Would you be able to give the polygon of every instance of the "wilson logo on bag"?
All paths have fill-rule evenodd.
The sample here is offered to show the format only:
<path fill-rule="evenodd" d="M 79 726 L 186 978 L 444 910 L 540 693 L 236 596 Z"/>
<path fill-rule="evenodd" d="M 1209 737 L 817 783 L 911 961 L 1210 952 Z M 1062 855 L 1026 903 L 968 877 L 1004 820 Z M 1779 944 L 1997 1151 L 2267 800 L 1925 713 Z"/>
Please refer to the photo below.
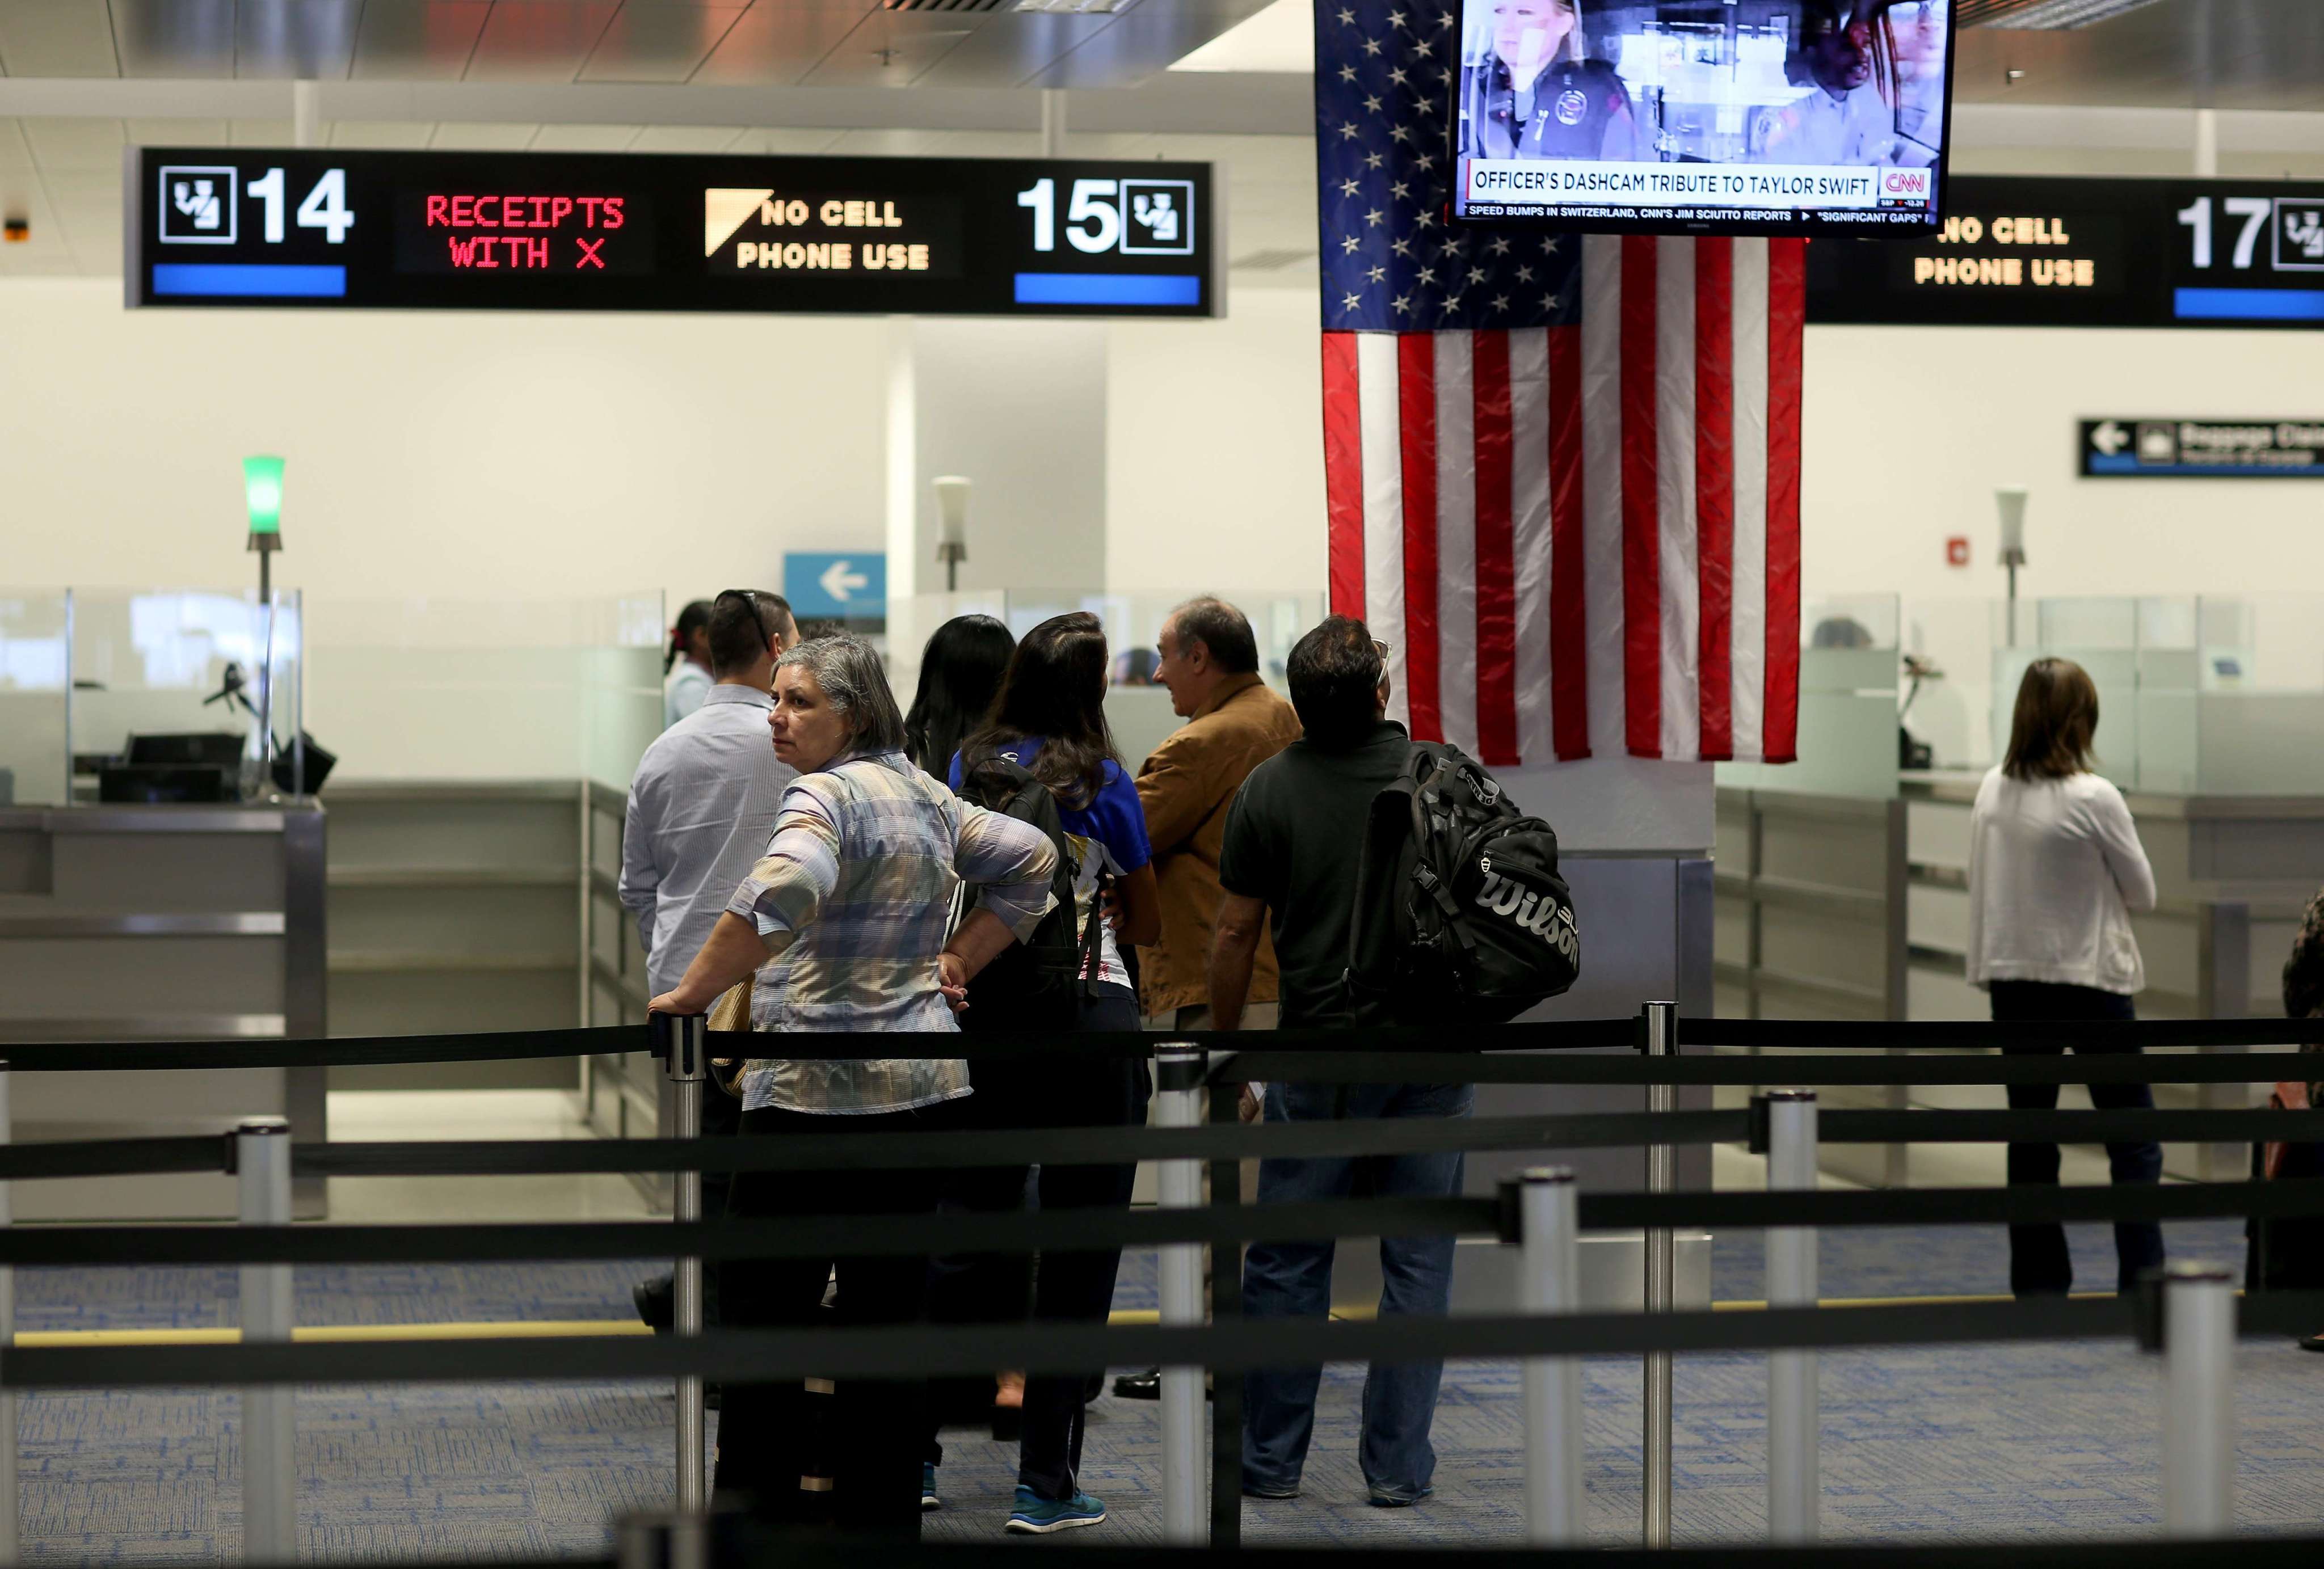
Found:
<path fill-rule="evenodd" d="M 1556 837 L 1545 821 L 1521 814 L 1490 775 L 1454 747 L 1416 742 L 1403 775 L 1374 798 L 1361 851 L 1346 987 L 1357 1021 L 1427 1023 L 1505 1022 L 1571 987 L 1580 974 L 1580 939 L 1570 892 L 1558 872 Z"/>

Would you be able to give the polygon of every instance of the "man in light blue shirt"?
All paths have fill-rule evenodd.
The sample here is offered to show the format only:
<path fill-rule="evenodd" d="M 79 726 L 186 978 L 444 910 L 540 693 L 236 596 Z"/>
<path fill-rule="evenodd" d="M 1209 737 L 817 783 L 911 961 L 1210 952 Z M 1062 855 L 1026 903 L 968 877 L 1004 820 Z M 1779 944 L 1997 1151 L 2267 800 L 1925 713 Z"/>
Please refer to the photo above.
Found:
<path fill-rule="evenodd" d="M 779 595 L 762 591 L 729 590 L 713 601 L 706 630 L 715 681 L 697 709 L 677 720 L 648 748 L 634 775 L 627 806 L 618 897 L 637 919 L 651 996 L 672 989 L 769 844 L 783 793 L 798 775 L 776 757 L 768 724 L 775 660 L 799 638 L 788 604 Z M 703 1096 L 705 1134 L 733 1134 L 739 1124 L 740 1103 L 713 1087 Z M 671 1319 L 669 1276 L 637 1288 L 638 1310 L 647 1323 L 666 1331 Z M 703 1174 L 704 1214 L 723 1215 L 731 1173 Z M 715 1271 L 706 1279 L 706 1310 L 715 1299 Z"/>
<path fill-rule="evenodd" d="M 648 959 L 650 996 L 675 986 L 738 886 L 766 850 L 783 792 L 797 774 L 775 757 L 768 727 L 774 660 L 798 638 L 787 601 L 770 592 L 726 591 L 714 602 L 708 630 L 715 680 L 696 711 L 679 719 L 647 748 L 634 775 L 627 806 L 619 898 L 636 917 Z"/>

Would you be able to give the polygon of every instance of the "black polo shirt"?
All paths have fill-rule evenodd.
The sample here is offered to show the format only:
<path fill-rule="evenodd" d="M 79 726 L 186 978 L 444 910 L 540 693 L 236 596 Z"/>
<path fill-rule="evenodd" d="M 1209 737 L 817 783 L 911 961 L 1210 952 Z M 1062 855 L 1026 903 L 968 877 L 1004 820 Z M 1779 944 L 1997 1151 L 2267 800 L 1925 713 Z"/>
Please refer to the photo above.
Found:
<path fill-rule="evenodd" d="M 1403 727 L 1381 720 L 1353 746 L 1325 749 L 1308 739 L 1297 741 L 1252 771 L 1236 796 L 1228 819 L 1220 863 L 1220 883 L 1231 894 L 1262 900 L 1270 909 L 1272 935 L 1281 974 L 1281 1023 L 1286 1028 L 1351 1023 L 1343 983 L 1358 886 L 1360 852 L 1372 799 L 1403 772 L 1412 746 Z"/>

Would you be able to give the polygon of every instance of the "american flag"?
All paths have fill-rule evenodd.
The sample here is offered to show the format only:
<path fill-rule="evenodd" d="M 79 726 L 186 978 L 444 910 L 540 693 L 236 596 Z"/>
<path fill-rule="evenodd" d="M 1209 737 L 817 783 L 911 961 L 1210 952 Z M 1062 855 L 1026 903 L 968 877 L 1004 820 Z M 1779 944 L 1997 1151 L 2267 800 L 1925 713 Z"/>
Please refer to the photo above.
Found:
<path fill-rule="evenodd" d="M 1316 65 L 1331 605 L 1388 642 L 1397 717 L 1419 739 L 1452 740 L 1492 766 L 1599 756 L 1788 761 L 1795 756 L 1798 678 L 1800 403 L 1804 248 L 1799 240 L 1575 236 L 1451 224 L 1445 219 L 1461 30 L 1450 8 L 1384 0 L 1318 0 Z"/>

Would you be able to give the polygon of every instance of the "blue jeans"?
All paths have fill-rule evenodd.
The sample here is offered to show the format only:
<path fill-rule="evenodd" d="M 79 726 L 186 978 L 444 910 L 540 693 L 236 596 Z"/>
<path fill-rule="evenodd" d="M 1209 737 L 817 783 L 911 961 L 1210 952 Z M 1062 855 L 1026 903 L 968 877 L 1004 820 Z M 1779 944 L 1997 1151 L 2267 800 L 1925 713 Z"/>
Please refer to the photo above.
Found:
<path fill-rule="evenodd" d="M 1442 1361 L 1370 1367 L 1363 1393 L 1360 1466 L 1373 1499 L 1408 1502 L 1427 1493 L 1436 1461 L 1429 1436 L 1442 1375 Z M 1451 1197 L 1462 1189 L 1463 1158 L 1455 1153 L 1262 1161 L 1257 1197 L 1261 1205 L 1347 1197 L 1360 1180 L 1367 1197 Z M 1312 1435 L 1321 1367 L 1258 1370 L 1246 1375 L 1243 1481 L 1245 1490 L 1268 1495 L 1296 1491 Z M 1472 1108 L 1473 1087 L 1462 1085 L 1272 1085 L 1265 1092 L 1265 1118 L 1271 1122 L 1467 1116 Z M 1334 1243 L 1254 1243 L 1245 1253 L 1242 1312 L 1250 1317 L 1327 1317 Z M 1450 1299 L 1453 1237 L 1382 1238 L 1380 1314 L 1444 1315 Z"/>

